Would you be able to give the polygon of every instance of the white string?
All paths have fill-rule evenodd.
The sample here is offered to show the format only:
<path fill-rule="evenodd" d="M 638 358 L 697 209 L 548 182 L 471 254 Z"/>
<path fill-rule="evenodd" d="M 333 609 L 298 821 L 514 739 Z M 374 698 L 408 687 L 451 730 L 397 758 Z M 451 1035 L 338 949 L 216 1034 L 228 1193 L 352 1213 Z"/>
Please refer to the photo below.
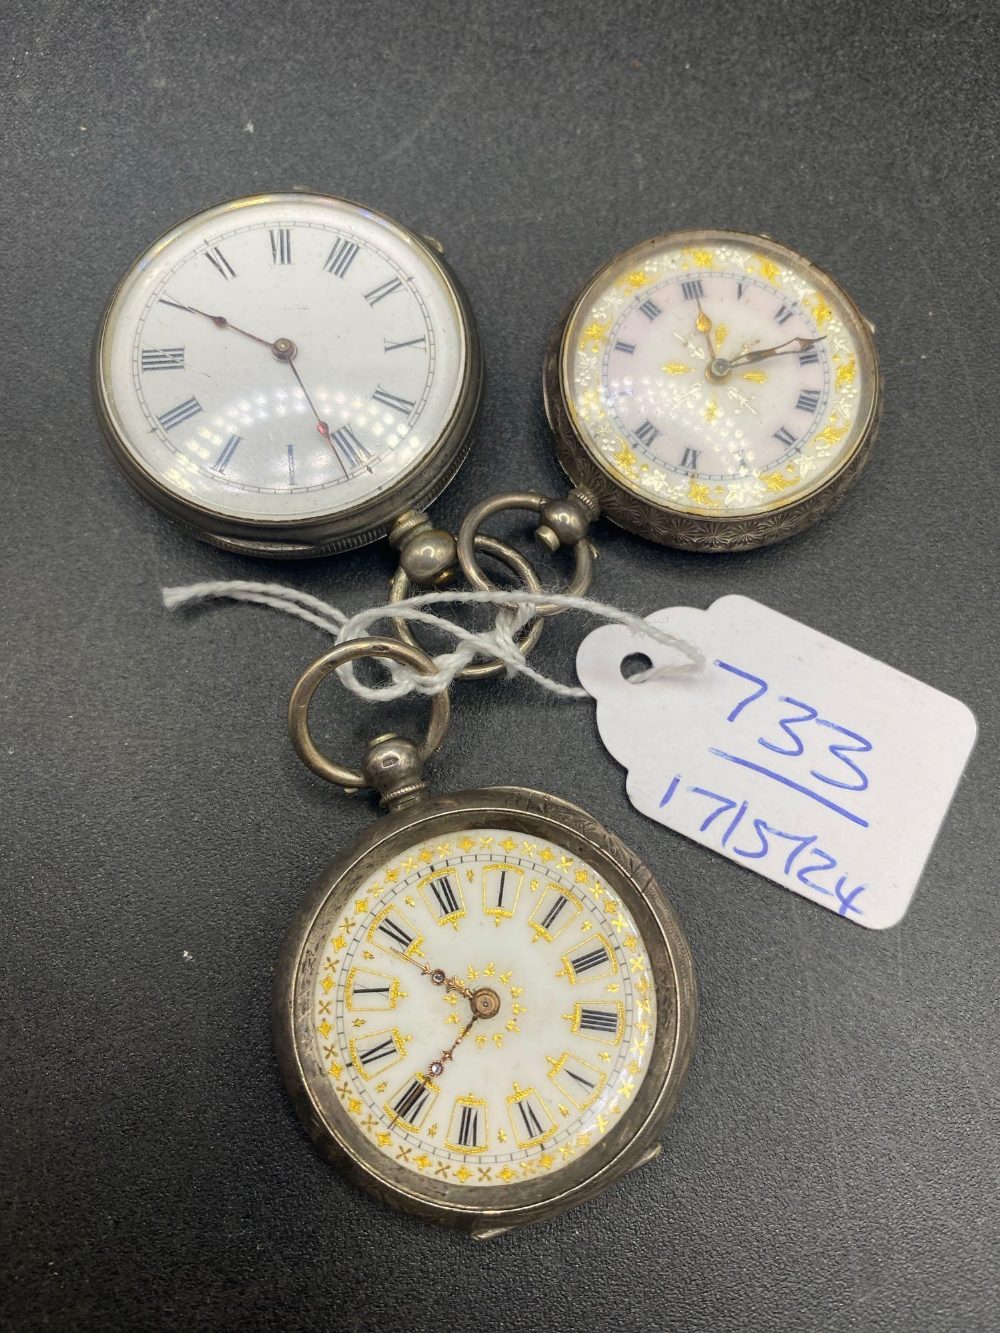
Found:
<path fill-rule="evenodd" d="M 341 679 L 354 694 L 369 700 L 397 699 L 411 692 L 432 695 L 447 689 L 457 674 L 479 656 L 501 659 L 508 675 L 521 674 L 558 698 L 591 698 L 585 689 L 558 681 L 535 669 L 519 650 L 515 636 L 532 618 L 539 604 L 582 613 L 623 626 L 681 655 L 682 661 L 655 666 L 629 677 L 635 684 L 675 675 L 696 673 L 704 667 L 704 656 L 697 647 L 631 613 L 585 597 L 546 592 L 510 591 L 424 593 L 398 602 L 368 608 L 350 617 L 339 609 L 311 595 L 282 585 L 241 581 L 214 581 L 162 589 L 163 606 L 172 610 L 203 601 L 222 599 L 260 604 L 304 620 L 332 635 L 338 644 L 364 636 L 376 622 L 393 618 L 433 626 L 452 636 L 456 645 L 452 651 L 433 657 L 437 670 L 433 675 L 421 675 L 400 664 L 386 661 L 393 682 L 376 688 L 362 684 L 350 663 L 340 670 Z M 425 609 L 434 605 L 490 605 L 499 608 L 493 628 L 476 633 Z"/>

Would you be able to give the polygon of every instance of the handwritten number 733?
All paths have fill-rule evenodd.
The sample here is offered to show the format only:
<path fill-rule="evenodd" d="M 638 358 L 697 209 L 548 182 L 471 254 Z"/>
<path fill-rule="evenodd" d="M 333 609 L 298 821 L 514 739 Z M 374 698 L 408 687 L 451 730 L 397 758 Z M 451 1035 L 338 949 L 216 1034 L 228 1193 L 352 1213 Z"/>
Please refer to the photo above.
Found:
<path fill-rule="evenodd" d="M 757 737 L 756 744 L 764 750 L 785 759 L 796 759 L 806 755 L 805 762 L 816 764 L 808 769 L 810 777 L 828 789 L 859 793 L 866 791 L 869 785 L 869 777 L 856 758 L 873 750 L 871 741 L 857 732 L 820 716 L 817 709 L 807 702 L 782 694 L 777 701 L 789 710 L 772 724 L 773 729 Z M 732 723 L 752 709 L 756 715 L 759 710 L 753 707 L 770 692 L 770 686 L 764 679 L 722 660 L 715 660 L 715 666 L 752 686 L 727 714 L 727 721 Z M 856 823 L 868 824 L 827 797 L 785 777 L 766 766 L 721 750 L 713 749 L 713 753 L 796 789 Z M 816 741 L 822 742 L 822 758 L 816 755 Z"/>

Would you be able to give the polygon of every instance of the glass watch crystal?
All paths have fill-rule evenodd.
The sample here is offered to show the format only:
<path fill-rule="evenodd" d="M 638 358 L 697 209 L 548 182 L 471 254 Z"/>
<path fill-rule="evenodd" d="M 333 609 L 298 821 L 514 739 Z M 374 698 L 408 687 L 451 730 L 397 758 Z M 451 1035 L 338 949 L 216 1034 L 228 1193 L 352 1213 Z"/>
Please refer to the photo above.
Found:
<path fill-rule="evenodd" d="M 623 526 L 667 545 L 712 550 L 765 545 L 790 535 L 820 516 L 842 495 L 867 458 L 880 411 L 880 379 L 871 328 L 839 285 L 804 257 L 768 238 L 721 231 L 671 233 L 643 243 L 613 259 L 584 287 L 553 337 L 545 373 L 546 405 L 561 462 L 576 484 L 591 488 L 605 513 Z"/>
<path fill-rule="evenodd" d="M 378 212 L 332 197 L 296 191 L 237 200 L 200 213 L 165 234 L 130 268 L 112 299 L 102 325 L 95 362 L 95 394 L 105 434 L 130 478 L 152 500 L 211 540 L 259 554 L 317 554 L 360 544 L 382 534 L 401 510 L 428 502 L 447 484 L 463 457 L 479 396 L 481 369 L 475 325 L 460 288 L 435 246 Z"/>

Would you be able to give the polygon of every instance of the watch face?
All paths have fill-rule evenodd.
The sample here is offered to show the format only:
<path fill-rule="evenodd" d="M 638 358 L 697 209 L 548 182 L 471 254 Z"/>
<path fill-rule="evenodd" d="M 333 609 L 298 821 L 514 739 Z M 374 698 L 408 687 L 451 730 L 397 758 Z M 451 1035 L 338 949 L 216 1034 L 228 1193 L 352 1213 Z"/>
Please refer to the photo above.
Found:
<path fill-rule="evenodd" d="M 761 515 L 795 504 L 824 486 L 848 464 L 872 428 L 877 402 L 877 364 L 870 331 L 846 294 L 827 276 L 795 252 L 763 238 L 723 231 L 670 234 L 633 248 L 602 270 L 579 297 L 564 332 L 560 370 L 562 390 L 573 430 L 590 455 L 615 482 L 655 506 L 709 518 Z"/>
<path fill-rule="evenodd" d="M 249 524 L 303 522 L 358 509 L 383 495 L 426 463 L 457 413 L 467 380 L 470 332 L 459 296 L 443 265 L 418 238 L 380 214 L 341 200 L 305 194 L 276 194 L 236 201 L 195 216 L 160 239 L 129 271 L 110 305 L 99 350 L 97 391 L 114 441 L 142 477 L 181 506 Z"/>
<path fill-rule="evenodd" d="M 696 1005 L 692 958 L 678 923 L 649 872 L 625 846 L 583 811 L 551 796 L 515 787 L 431 797 L 390 815 L 335 861 L 318 881 L 287 935 L 275 982 L 275 1039 L 279 1062 L 298 1111 L 323 1152 L 379 1198 L 423 1217 L 485 1235 L 550 1216 L 593 1195 L 658 1152 L 657 1136 L 682 1087 L 693 1047 Z"/>
<path fill-rule="evenodd" d="M 424 1180 L 442 1180 L 480 1197 L 516 1181 L 553 1177 L 612 1132 L 646 1078 L 657 1022 L 656 998 L 645 941 L 627 907 L 590 867 L 560 846 L 500 828 L 470 828 L 439 842 L 417 842 L 375 870 L 332 922 L 310 998 L 315 1046 L 342 1112 L 385 1159 Z"/>

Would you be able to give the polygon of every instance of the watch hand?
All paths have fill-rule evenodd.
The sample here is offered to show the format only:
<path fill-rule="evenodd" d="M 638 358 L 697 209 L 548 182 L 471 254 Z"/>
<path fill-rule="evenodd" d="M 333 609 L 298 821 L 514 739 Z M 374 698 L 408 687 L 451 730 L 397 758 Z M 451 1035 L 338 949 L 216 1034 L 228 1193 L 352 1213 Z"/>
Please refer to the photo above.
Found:
<path fill-rule="evenodd" d="M 728 362 L 729 367 L 746 364 L 782 355 L 787 355 L 803 351 L 825 339 L 825 334 L 814 338 L 797 337 L 771 348 L 748 352 L 735 358 Z"/>
<path fill-rule="evenodd" d="M 294 363 L 296 348 L 289 340 L 281 339 L 274 346 L 276 356 L 288 364 L 303 394 L 308 405 L 316 419 L 316 428 L 318 432 L 328 443 L 342 468 L 345 478 L 349 475 L 345 464 L 332 440 L 329 424 L 321 418 L 314 404 Z"/>
<path fill-rule="evenodd" d="M 162 296 L 160 301 L 171 306 L 207 318 L 219 329 L 229 329 L 269 348 L 277 359 L 288 364 L 316 420 L 318 433 L 328 442 L 344 473 L 345 479 L 349 475 L 345 463 L 332 441 L 329 424 L 321 418 L 294 363 L 297 350 L 295 343 L 289 338 L 281 337 L 273 341 L 262 338 L 233 324 L 223 315 L 215 315 Z"/>
<path fill-rule="evenodd" d="M 702 307 L 700 298 L 696 298 L 697 301 L 698 313 L 696 320 L 696 329 L 704 335 L 708 350 L 708 356 L 710 361 L 715 358 L 716 352 L 712 345 L 711 334 L 713 326 L 711 320 L 705 313 Z"/>
<path fill-rule="evenodd" d="M 429 1078 L 439 1077 L 443 1071 L 445 1063 L 452 1060 L 454 1051 L 467 1035 L 471 1029 L 481 1016 L 478 1012 L 473 1014 L 469 1021 L 450 1047 L 443 1051 L 439 1057 L 430 1063 L 427 1074 Z"/>
<path fill-rule="evenodd" d="M 704 355 L 700 348 L 696 347 L 693 342 L 675 330 L 674 335 L 678 342 L 691 354 L 701 359 Z"/>
<path fill-rule="evenodd" d="M 432 1061 L 428 1069 L 428 1077 L 438 1077 L 443 1071 L 445 1062 L 451 1060 L 455 1049 L 462 1042 L 477 1020 L 495 1018 L 500 1011 L 501 1003 L 498 993 L 488 987 L 482 987 L 473 992 L 465 992 L 469 997 L 472 1008 L 472 1015 L 465 1027 L 450 1047 L 445 1050 L 437 1060 Z"/>
<path fill-rule="evenodd" d="M 426 1082 L 441 1075 L 444 1069 L 445 1063 L 453 1058 L 454 1051 L 482 1015 L 474 1012 L 468 1023 L 449 1048 L 443 1051 L 439 1057 L 428 1065 L 426 1073 L 417 1075 L 415 1083 Z M 393 1129 L 403 1114 L 403 1109 L 397 1109 L 389 1122 L 389 1129 Z"/>
<path fill-rule="evenodd" d="M 474 997 L 474 992 L 465 986 L 456 977 L 448 978 L 443 969 L 434 969 L 428 964 L 395 950 L 387 950 L 393 955 L 414 965 L 436 985 L 444 985 L 447 989 L 455 991 L 471 1001 Z"/>
<path fill-rule="evenodd" d="M 262 338 L 233 324 L 222 315 L 213 315 L 194 307 L 174 301 L 165 297 L 161 297 L 160 301 L 172 307 L 201 316 L 209 320 L 217 327 L 221 329 L 229 329 L 267 347 L 280 356 L 280 352 L 277 349 L 279 343 L 287 343 L 288 340 L 279 339 L 275 342 Z"/>

